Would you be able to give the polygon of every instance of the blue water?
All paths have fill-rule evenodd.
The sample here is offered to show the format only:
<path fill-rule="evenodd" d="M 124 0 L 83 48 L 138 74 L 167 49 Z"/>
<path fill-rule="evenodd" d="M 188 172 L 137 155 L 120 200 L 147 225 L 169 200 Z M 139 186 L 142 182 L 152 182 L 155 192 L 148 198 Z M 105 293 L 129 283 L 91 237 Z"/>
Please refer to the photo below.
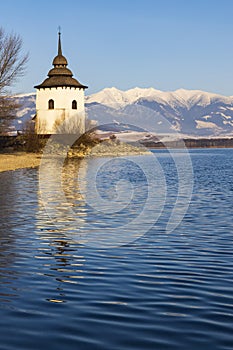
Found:
<path fill-rule="evenodd" d="M 166 233 L 166 225 L 179 188 L 174 161 L 164 150 L 154 152 L 163 170 L 167 186 L 166 201 L 160 216 L 153 226 L 142 235 L 124 245 L 103 249 L 100 242 L 94 246 L 79 239 L 68 210 L 66 217 L 62 207 L 60 220 L 49 219 L 45 204 L 41 199 L 38 169 L 24 169 L 0 174 L 1 187 L 0 250 L 0 350 L 37 349 L 124 349 L 213 350 L 229 350 L 233 348 L 233 211 L 233 149 L 228 149 L 190 150 L 193 167 L 194 188 L 190 205 L 180 225 L 171 233 Z M 100 166 L 97 181 L 97 187 L 103 198 L 117 199 L 117 190 L 111 189 L 114 179 L 128 178 L 136 188 L 135 196 L 127 207 L 127 213 L 99 213 L 88 205 L 78 191 L 77 173 L 96 166 L 97 159 L 69 165 L 65 172 L 63 187 L 65 194 L 81 224 L 87 222 L 90 229 L 96 226 L 97 231 L 119 227 L 119 235 L 121 230 L 120 222 L 127 223 L 138 215 L 145 204 L 148 192 L 145 177 L 135 164 L 118 163 L 116 159 L 109 163 L 105 172 Z M 54 198 L 50 201 L 60 207 Z M 65 225 L 59 227 L 62 220 Z"/>

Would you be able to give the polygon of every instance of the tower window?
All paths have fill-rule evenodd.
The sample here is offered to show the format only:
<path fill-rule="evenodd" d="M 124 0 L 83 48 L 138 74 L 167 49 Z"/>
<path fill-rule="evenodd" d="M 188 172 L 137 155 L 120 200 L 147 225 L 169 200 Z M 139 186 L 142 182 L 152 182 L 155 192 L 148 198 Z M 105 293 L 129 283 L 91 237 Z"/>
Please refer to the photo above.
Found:
<path fill-rule="evenodd" d="M 77 102 L 78 101 L 74 100 L 72 102 L 72 109 L 77 109 Z"/>
<path fill-rule="evenodd" d="M 52 99 L 51 98 L 48 102 L 48 109 L 54 109 L 54 100 Z"/>

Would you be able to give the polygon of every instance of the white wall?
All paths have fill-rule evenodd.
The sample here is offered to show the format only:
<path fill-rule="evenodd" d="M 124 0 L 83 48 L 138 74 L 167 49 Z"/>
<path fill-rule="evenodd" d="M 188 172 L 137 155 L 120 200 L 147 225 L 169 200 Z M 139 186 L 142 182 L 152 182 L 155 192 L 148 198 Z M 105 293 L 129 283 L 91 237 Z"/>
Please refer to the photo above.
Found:
<path fill-rule="evenodd" d="M 52 88 L 38 89 L 36 99 L 36 130 L 38 134 L 51 134 L 56 133 L 55 123 L 59 123 L 63 120 L 67 121 L 70 117 L 74 126 L 75 119 L 80 125 L 80 132 L 85 132 L 85 121 L 84 98 L 84 89 L 65 87 L 60 87 L 56 88 Z M 48 102 L 51 98 L 54 100 L 54 109 L 48 109 Z M 72 109 L 72 103 L 73 99 L 77 101 L 77 109 Z"/>

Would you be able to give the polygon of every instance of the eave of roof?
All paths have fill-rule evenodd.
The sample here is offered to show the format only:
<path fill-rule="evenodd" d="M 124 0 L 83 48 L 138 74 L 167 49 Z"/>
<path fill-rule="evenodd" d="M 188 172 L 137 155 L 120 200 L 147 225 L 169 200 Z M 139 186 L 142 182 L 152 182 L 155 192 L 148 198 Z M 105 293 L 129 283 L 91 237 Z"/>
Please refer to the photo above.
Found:
<path fill-rule="evenodd" d="M 73 87 L 78 88 L 87 89 L 88 87 L 80 83 L 75 79 L 71 77 L 63 76 L 52 76 L 54 77 L 50 77 L 44 80 L 41 84 L 34 86 L 37 89 L 43 88 L 62 87 Z"/>

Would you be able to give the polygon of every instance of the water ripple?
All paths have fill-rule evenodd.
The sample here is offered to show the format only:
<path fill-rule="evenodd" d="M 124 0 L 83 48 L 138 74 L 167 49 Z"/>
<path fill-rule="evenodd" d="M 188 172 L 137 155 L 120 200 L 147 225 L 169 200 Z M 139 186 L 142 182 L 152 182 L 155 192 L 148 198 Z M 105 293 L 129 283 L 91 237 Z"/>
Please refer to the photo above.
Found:
<path fill-rule="evenodd" d="M 144 349 L 189 350 L 229 350 L 233 348 L 232 326 L 233 322 L 233 282 L 232 275 L 233 267 L 232 250 L 233 246 L 232 197 L 233 169 L 233 150 L 214 150 L 212 151 L 193 151 L 192 156 L 195 177 L 193 198 L 188 212 L 181 224 L 173 234 L 165 234 L 166 215 L 169 215 L 170 206 L 169 199 L 159 221 L 147 234 L 127 246 L 105 250 L 100 248 L 88 248 L 68 231 L 61 231 L 48 217 L 42 205 L 38 191 L 38 173 L 35 168 L 0 174 L 1 183 L 0 254 L 0 273 L 1 343 L 0 348 L 6 350 L 26 350 L 47 348 L 52 349 L 104 349 L 140 350 Z M 166 175 L 170 184 L 169 195 L 174 199 L 172 171 L 173 165 L 167 156 L 160 152 L 159 156 L 161 165 L 168 170 Z M 73 187 L 66 189 L 70 200 L 75 206 L 79 200 L 72 198 L 75 192 Z M 83 206 L 81 212 L 83 219 L 89 210 Z M 89 218 L 94 221 L 95 217 L 93 212 Z"/>

